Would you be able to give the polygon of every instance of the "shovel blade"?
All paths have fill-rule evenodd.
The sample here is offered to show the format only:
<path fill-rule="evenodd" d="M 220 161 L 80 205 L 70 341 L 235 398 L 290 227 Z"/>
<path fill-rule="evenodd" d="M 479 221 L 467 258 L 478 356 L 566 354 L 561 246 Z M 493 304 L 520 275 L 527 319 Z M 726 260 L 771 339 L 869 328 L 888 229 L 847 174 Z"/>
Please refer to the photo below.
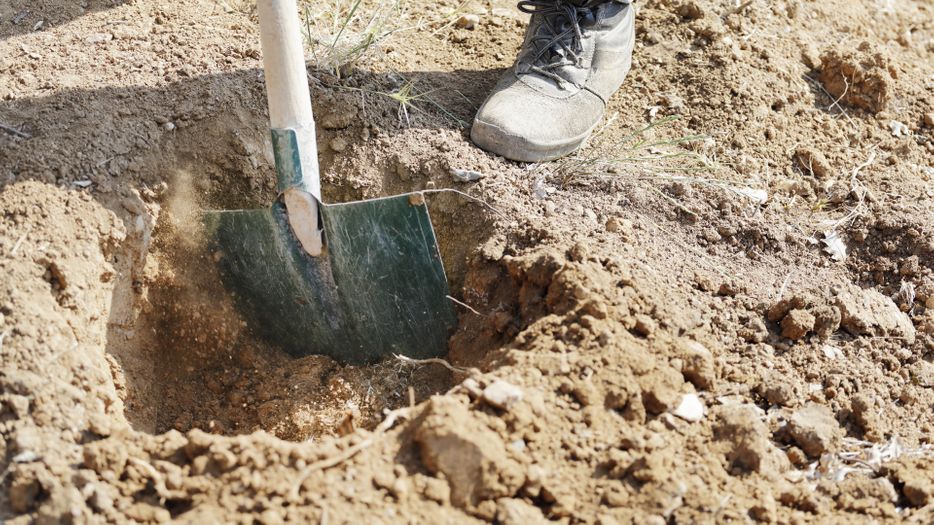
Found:
<path fill-rule="evenodd" d="M 325 231 L 325 253 L 314 258 L 306 254 L 291 232 L 284 207 L 278 204 L 269 209 L 208 212 L 204 218 L 209 247 L 215 255 L 224 286 L 232 293 L 249 326 L 258 335 L 296 357 L 319 353 L 349 364 L 365 364 L 393 354 L 423 359 L 443 354 L 456 320 L 438 247 L 426 206 L 421 199 L 401 196 L 320 207 Z"/>

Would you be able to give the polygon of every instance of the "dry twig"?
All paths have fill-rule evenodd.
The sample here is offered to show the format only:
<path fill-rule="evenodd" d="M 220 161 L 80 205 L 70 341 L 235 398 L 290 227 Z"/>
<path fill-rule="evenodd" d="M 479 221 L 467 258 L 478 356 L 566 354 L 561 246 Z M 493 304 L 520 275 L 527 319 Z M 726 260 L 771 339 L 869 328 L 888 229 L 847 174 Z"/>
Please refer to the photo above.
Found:
<path fill-rule="evenodd" d="M 20 138 L 27 139 L 31 139 L 32 135 L 10 126 L 0 123 L 0 130 Z"/>

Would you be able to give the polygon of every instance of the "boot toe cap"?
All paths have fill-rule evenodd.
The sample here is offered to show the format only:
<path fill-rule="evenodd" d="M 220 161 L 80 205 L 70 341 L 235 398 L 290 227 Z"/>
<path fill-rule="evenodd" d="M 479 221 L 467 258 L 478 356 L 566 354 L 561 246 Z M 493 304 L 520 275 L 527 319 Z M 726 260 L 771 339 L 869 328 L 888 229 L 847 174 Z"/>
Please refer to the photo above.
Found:
<path fill-rule="evenodd" d="M 557 99 L 542 95 L 529 88 L 523 89 L 516 86 L 493 94 L 476 115 L 471 131 L 471 139 L 481 148 L 512 160 L 527 162 L 537 162 L 555 159 L 574 151 L 588 136 L 601 117 L 603 109 L 603 101 L 589 92 L 582 90 L 565 99 Z"/>

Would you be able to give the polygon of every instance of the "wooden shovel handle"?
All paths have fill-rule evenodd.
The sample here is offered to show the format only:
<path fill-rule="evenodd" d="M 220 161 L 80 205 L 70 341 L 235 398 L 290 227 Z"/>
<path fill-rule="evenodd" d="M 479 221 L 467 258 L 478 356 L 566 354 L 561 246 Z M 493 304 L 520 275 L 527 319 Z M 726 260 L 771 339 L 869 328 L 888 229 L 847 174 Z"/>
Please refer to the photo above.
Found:
<path fill-rule="evenodd" d="M 305 64 L 303 43 L 295 0 L 258 0 L 257 5 L 260 27 L 271 128 L 278 129 L 300 128 L 314 125 L 311 101 Z"/>
<path fill-rule="evenodd" d="M 278 140 L 281 150 L 276 151 L 279 188 L 293 233 L 310 256 L 319 256 L 322 252 L 322 238 L 318 210 L 321 197 L 315 131 L 309 86 L 305 65 L 303 40 L 300 29 L 296 0 L 257 0 L 271 129 L 275 137 L 283 134 L 291 139 L 287 143 Z"/>

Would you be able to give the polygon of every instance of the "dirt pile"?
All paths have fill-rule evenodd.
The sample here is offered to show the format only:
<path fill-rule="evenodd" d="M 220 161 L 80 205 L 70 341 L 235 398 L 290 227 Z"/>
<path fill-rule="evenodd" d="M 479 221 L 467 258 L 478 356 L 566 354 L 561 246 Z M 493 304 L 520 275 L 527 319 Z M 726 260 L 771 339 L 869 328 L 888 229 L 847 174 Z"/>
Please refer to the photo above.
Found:
<path fill-rule="evenodd" d="M 50 0 L 0 8 L 0 242 L 0 522 L 372 522 L 625 523 L 874 521 L 927 523 L 934 520 L 934 263 L 932 166 L 931 9 L 926 3 L 778 2 L 648 1 L 638 3 L 639 34 L 633 73 L 609 105 L 607 123 L 581 152 L 553 164 L 521 166 L 480 152 L 467 141 L 468 122 L 521 41 L 522 14 L 504 2 L 415 2 L 393 15 L 421 29 L 388 38 L 340 71 L 310 68 L 326 200 L 338 201 L 425 190 L 461 319 L 443 363 L 396 360 L 349 368 L 317 355 L 296 360 L 255 339 L 218 283 L 197 235 L 198 210 L 265 206 L 274 198 L 255 20 L 243 3 L 89 2 L 85 8 Z"/>

